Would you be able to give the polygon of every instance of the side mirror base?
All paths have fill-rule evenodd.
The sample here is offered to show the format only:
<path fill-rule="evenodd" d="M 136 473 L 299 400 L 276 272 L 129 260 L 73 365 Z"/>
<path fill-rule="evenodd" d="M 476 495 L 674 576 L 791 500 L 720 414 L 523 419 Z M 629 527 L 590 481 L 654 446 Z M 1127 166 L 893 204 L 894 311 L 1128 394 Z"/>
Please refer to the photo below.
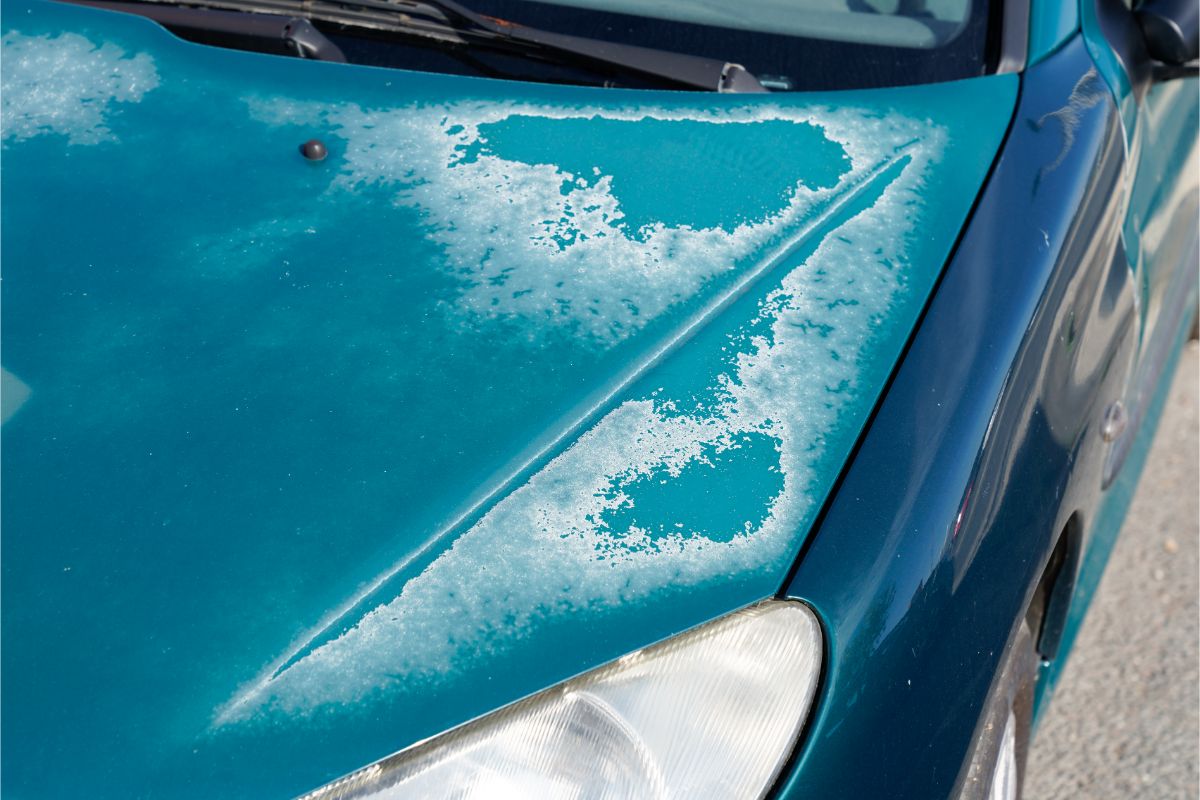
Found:
<path fill-rule="evenodd" d="M 1151 57 L 1165 65 L 1184 67 L 1200 58 L 1200 4 L 1193 0 L 1146 0 L 1135 10 L 1136 17 L 1143 34 L 1147 51 Z"/>

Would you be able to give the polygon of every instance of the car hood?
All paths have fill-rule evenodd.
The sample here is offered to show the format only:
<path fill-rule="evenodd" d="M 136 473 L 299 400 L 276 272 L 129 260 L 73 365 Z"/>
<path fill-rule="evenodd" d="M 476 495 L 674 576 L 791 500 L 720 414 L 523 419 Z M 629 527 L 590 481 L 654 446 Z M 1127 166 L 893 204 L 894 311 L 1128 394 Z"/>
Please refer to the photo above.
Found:
<path fill-rule="evenodd" d="M 3 777 L 6 796 L 287 796 L 605 661 L 778 591 L 881 391 L 981 186 L 1013 110 L 1015 76 L 888 91 L 746 97 L 542 86 L 274 58 L 183 43 L 140 17 L 36 2 L 5 4 L 3 45 L 3 401 Z M 305 161 L 297 147 L 315 137 L 329 148 L 324 161 Z"/>

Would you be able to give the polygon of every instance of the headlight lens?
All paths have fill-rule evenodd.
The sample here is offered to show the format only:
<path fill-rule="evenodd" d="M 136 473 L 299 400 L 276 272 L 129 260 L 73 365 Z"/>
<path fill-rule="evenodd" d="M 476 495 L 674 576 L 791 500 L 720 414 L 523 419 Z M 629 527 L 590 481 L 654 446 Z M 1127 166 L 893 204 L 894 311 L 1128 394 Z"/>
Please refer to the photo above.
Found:
<path fill-rule="evenodd" d="M 811 610 L 796 601 L 767 601 L 722 618 L 607 665 L 416 745 L 305 795 L 303 800 L 365 798 L 678 798 L 759 797 L 768 790 L 790 754 L 811 705 L 820 671 L 822 647 L 820 628 Z"/>

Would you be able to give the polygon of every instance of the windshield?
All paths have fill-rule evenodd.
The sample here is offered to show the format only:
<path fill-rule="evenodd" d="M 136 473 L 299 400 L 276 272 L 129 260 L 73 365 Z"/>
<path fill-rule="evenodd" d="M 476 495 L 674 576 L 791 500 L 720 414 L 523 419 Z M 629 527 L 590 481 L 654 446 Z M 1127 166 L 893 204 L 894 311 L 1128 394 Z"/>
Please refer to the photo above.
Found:
<path fill-rule="evenodd" d="M 896 0 L 742 0 L 735 4 L 718 0 L 553 0 L 553 4 L 673 21 L 842 42 L 909 48 L 933 48 L 949 42 L 963 30 L 971 9 L 971 0 L 935 0 L 912 2 Z"/>
<path fill-rule="evenodd" d="M 999 0 L 759 0 L 383 0 L 67 0 L 146 15 L 191 41 L 375 66 L 535 81 L 635 88 L 660 87 L 714 91 L 802 91 L 871 88 L 962 79 L 991 72 L 996 61 Z"/>
<path fill-rule="evenodd" d="M 946 81 L 981 75 L 994 69 L 998 21 L 993 21 L 998 3 L 983 0 L 554 0 L 471 0 L 472 7 L 485 14 L 560 32 L 723 59 L 743 65 L 771 90 L 811 90 L 865 88 Z"/>

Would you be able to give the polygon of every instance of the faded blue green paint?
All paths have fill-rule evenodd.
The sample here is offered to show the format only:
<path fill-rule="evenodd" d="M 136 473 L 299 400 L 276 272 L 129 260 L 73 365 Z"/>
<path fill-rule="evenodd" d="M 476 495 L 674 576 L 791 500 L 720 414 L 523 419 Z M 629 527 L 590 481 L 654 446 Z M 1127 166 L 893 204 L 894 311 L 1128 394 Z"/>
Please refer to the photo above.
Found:
<path fill-rule="evenodd" d="M 300 791 L 539 688 L 777 590 L 877 398 L 949 252 L 1000 142 L 1015 100 L 1015 76 L 880 92 L 750 98 L 527 85 L 278 59 L 181 43 L 146 21 L 83 8 L 10 2 L 4 7 L 4 387 L 26 385 L 29 396 L 4 425 L 3 787 L 6 796 L 277 796 Z M 317 135 L 330 145 L 326 162 L 305 163 L 296 146 Z"/>
<path fill-rule="evenodd" d="M 1027 62 L 1032 66 L 1053 52 L 1080 29 L 1078 3 L 1062 0 L 1030 0 L 1030 35 Z"/>

